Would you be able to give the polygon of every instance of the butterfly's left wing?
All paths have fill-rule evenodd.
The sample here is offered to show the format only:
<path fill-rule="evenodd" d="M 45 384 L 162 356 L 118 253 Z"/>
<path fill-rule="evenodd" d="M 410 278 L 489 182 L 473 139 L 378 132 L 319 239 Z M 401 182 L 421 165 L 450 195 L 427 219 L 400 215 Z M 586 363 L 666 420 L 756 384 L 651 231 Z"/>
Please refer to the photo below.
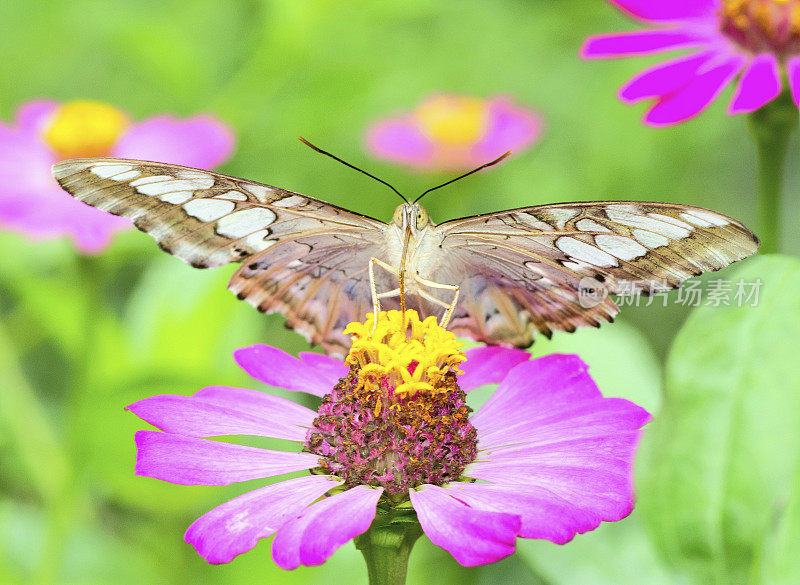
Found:
<path fill-rule="evenodd" d="M 653 293 L 678 287 L 686 278 L 711 270 L 717 270 L 756 252 L 759 240 L 739 222 L 722 214 L 696 207 L 666 203 L 602 201 L 535 206 L 449 221 L 434 227 L 426 255 L 419 262 L 421 275 L 429 280 L 461 286 L 461 297 L 450 328 L 456 333 L 482 341 L 526 347 L 532 343 L 534 329 L 548 336 L 555 330 L 573 331 L 580 326 L 598 326 L 602 320 L 611 320 L 618 309 L 609 298 L 584 296 L 587 287 L 604 289 L 610 294 Z"/>
<path fill-rule="evenodd" d="M 288 317 L 287 326 L 297 329 L 314 344 L 321 344 L 330 353 L 343 354 L 349 346 L 349 339 L 341 333 L 346 323 L 361 319 L 370 308 L 370 289 L 367 271 L 370 257 L 385 257 L 386 224 L 310 197 L 275 187 L 212 172 L 161 163 L 124 159 L 97 158 L 65 160 L 53 166 L 53 174 L 64 189 L 81 201 L 114 214 L 131 218 L 138 228 L 154 237 L 162 249 L 199 268 L 210 268 L 229 263 L 243 263 L 230 281 L 229 288 L 240 297 L 264 312 L 281 312 Z M 391 281 L 380 285 L 391 287 Z"/>

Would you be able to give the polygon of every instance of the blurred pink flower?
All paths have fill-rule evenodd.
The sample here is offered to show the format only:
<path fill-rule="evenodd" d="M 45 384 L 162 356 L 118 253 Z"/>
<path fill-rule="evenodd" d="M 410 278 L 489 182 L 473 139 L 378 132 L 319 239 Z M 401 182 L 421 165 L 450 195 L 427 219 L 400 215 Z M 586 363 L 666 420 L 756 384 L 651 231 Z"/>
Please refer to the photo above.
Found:
<path fill-rule="evenodd" d="M 211 168 L 225 161 L 233 151 L 234 139 L 231 130 L 219 120 L 205 115 L 182 120 L 165 114 L 133 123 L 123 111 L 105 103 L 83 100 L 61 103 L 39 100 L 25 103 L 16 112 L 15 120 L 7 125 L 0 121 L 0 228 L 17 231 L 36 239 L 69 236 L 82 253 L 96 253 L 108 246 L 114 234 L 132 225 L 129 219 L 118 217 L 79 202 L 63 191 L 51 176 L 50 168 L 53 163 L 66 158 L 106 156 L 152 160 L 203 168 Z"/>
<path fill-rule="evenodd" d="M 427 98 L 413 111 L 379 121 L 368 129 L 366 140 L 369 149 L 374 156 L 425 170 L 467 170 L 487 162 L 509 150 L 515 151 L 527 149 L 540 137 L 543 125 L 541 117 L 535 111 L 515 106 L 509 99 L 501 98 L 486 100 L 469 97 L 442 94 Z"/>
<path fill-rule="evenodd" d="M 728 107 L 728 114 L 748 113 L 757 110 L 778 96 L 782 91 L 781 68 L 785 66 L 794 102 L 800 104 L 800 0 L 608 0 L 638 19 L 654 25 L 652 29 L 589 37 L 581 50 L 584 58 L 610 58 L 652 54 L 664 51 L 690 49 L 691 53 L 651 67 L 633 78 L 620 90 L 620 98 L 628 103 L 652 98 L 655 102 L 643 120 L 654 127 L 679 123 L 700 113 L 733 81 L 740 75 L 735 93 Z"/>

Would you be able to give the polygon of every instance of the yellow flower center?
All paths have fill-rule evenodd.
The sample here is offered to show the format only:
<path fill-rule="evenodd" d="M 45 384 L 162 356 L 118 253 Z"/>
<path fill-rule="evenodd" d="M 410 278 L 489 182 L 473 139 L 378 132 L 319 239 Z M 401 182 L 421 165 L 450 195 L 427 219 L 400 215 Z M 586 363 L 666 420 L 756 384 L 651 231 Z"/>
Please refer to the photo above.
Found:
<path fill-rule="evenodd" d="M 722 0 L 720 15 L 722 31 L 741 46 L 753 52 L 770 51 L 781 57 L 800 53 L 800 0 Z"/>
<path fill-rule="evenodd" d="M 416 111 L 416 119 L 422 131 L 431 139 L 446 145 L 459 146 L 468 146 L 480 139 L 485 134 L 488 118 L 487 106 L 484 101 L 473 98 L 449 96 L 438 96 L 425 101 Z"/>
<path fill-rule="evenodd" d="M 88 100 L 77 100 L 63 103 L 56 111 L 44 138 L 60 157 L 68 158 L 107 156 L 113 146 L 128 126 L 130 122 L 126 114 L 113 106 L 101 102 Z"/>
<path fill-rule="evenodd" d="M 394 394 L 400 397 L 409 397 L 419 393 L 434 393 L 447 390 L 446 386 L 439 384 L 448 372 L 462 373 L 457 367 L 465 361 L 466 357 L 453 333 L 442 329 L 432 315 L 421 322 L 416 311 L 408 310 L 404 313 L 395 310 L 378 313 L 376 325 L 372 312 L 368 314 L 365 323 L 353 322 L 346 327 L 345 334 L 352 334 L 352 347 L 346 359 L 347 365 L 358 365 L 360 370 L 360 381 L 368 389 L 379 391 L 378 385 L 382 383 L 394 388 Z"/>

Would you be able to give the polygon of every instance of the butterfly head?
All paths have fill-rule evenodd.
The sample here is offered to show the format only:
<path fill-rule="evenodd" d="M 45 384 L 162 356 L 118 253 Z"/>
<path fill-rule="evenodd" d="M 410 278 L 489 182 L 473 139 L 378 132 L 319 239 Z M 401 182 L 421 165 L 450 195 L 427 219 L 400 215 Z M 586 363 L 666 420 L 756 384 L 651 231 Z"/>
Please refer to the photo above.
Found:
<path fill-rule="evenodd" d="M 412 203 L 403 203 L 396 208 L 393 217 L 393 223 L 403 231 L 408 227 L 413 231 L 420 231 L 429 226 L 433 225 L 425 208 L 418 204 Z"/>

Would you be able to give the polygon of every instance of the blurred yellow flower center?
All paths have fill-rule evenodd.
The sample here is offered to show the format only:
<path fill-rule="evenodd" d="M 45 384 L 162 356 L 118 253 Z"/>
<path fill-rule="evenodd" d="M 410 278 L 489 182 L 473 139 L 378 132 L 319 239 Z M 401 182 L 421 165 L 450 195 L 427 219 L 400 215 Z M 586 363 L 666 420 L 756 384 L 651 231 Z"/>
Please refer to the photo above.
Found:
<path fill-rule="evenodd" d="M 88 100 L 75 100 L 63 104 L 56 111 L 49 127 L 46 131 L 44 138 L 61 157 L 67 158 L 107 156 L 116 142 L 129 125 L 129 120 L 124 112 L 105 103 Z"/>
<path fill-rule="evenodd" d="M 376 326 L 372 312 L 368 314 L 365 323 L 353 322 L 347 326 L 344 333 L 352 335 L 352 347 L 346 359 L 347 365 L 358 365 L 360 382 L 366 387 L 373 386 L 375 391 L 380 383 L 394 388 L 394 394 L 401 397 L 413 396 L 419 392 L 428 393 L 446 391 L 446 387 L 439 383 L 449 371 L 460 374 L 459 365 L 465 361 L 466 357 L 453 333 L 443 329 L 438 325 L 435 317 L 431 316 L 422 321 L 415 310 L 399 311 L 379 312 Z"/>
<path fill-rule="evenodd" d="M 800 0 L 722 0 L 720 15 L 721 19 L 721 30 L 729 37 L 745 48 L 753 52 L 770 51 L 781 57 L 800 53 Z"/>
<path fill-rule="evenodd" d="M 416 111 L 417 121 L 422 131 L 431 139 L 448 145 L 465 146 L 472 144 L 481 138 L 486 130 L 488 117 L 487 106 L 485 102 L 474 98 L 447 96 L 439 96 L 425 101 Z"/>

